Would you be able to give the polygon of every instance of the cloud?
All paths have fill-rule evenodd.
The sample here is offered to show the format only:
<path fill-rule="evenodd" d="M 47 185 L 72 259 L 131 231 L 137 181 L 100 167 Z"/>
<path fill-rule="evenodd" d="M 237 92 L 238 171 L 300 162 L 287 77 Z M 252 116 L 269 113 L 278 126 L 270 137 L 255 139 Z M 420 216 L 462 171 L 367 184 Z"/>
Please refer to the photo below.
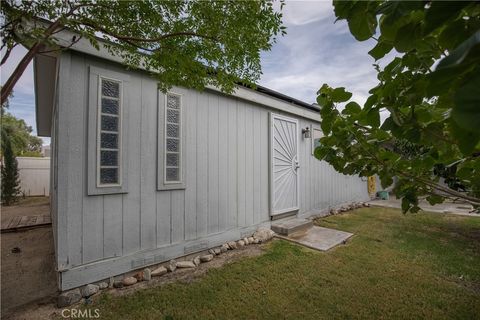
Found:
<path fill-rule="evenodd" d="M 323 1 L 314 0 L 310 1 L 287 1 L 282 11 L 283 15 L 283 21 L 286 26 L 296 26 L 308 24 L 326 18 L 330 17 L 331 13 L 333 10 L 333 6 L 331 1 Z"/>
<path fill-rule="evenodd" d="M 350 33 L 345 21 L 336 21 L 331 2 L 307 2 L 287 1 L 284 12 L 284 22 L 287 27 L 287 35 L 279 39 L 271 51 L 262 54 L 263 75 L 260 84 L 309 103 L 315 102 L 317 90 L 325 83 L 333 87 L 345 87 L 349 91 L 353 92 L 353 99 L 362 104 L 367 100 L 369 89 L 377 85 L 376 72 L 373 66 L 374 59 L 368 55 L 368 51 L 375 45 L 373 40 L 362 42 L 356 41 Z"/>

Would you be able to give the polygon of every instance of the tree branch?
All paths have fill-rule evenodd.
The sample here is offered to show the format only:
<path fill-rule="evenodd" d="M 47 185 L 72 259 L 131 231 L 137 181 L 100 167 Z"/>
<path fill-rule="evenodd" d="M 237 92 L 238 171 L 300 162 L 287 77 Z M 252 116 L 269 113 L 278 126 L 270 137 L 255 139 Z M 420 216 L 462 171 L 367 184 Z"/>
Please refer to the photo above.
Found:
<path fill-rule="evenodd" d="M 12 50 L 19 44 L 18 43 L 14 44 L 11 48 L 7 48 L 7 49 L 4 56 L 1 61 L 0 64 L 0 66 L 4 64 L 8 59 Z"/>
<path fill-rule="evenodd" d="M 466 200 L 471 203 L 476 204 L 480 204 L 480 199 L 473 197 L 467 195 L 454 190 L 448 187 L 443 186 L 418 176 L 415 176 L 405 172 L 392 168 L 392 169 L 396 175 L 403 176 L 407 178 L 417 180 L 424 184 L 424 185 L 429 186 L 439 191 L 442 191 L 450 195 Z M 383 168 L 387 165 L 380 159 L 373 153 L 370 152 L 368 148 L 364 146 L 364 148 L 369 155 L 373 158 L 373 160 L 380 164 Z M 355 132 L 350 131 L 361 144 L 363 140 L 357 136 Z"/>
<path fill-rule="evenodd" d="M 96 24 L 90 21 L 85 20 L 85 18 L 82 20 L 76 22 L 78 23 L 87 26 L 97 31 L 99 31 L 115 38 L 119 40 L 125 41 L 144 42 L 159 42 L 166 39 L 174 37 L 185 36 L 189 36 L 203 38 L 208 39 L 214 41 L 219 41 L 216 37 L 204 35 L 192 31 L 178 32 L 163 35 L 153 38 L 142 38 L 130 36 L 126 36 L 120 35 L 114 32 Z"/>
<path fill-rule="evenodd" d="M 75 44 L 82 39 L 82 36 L 78 36 L 80 37 L 74 37 L 72 40 L 71 44 L 65 47 L 61 47 L 57 49 L 50 50 L 44 51 L 40 51 L 37 53 L 41 54 L 50 53 L 52 52 L 63 51 L 70 48 Z"/>

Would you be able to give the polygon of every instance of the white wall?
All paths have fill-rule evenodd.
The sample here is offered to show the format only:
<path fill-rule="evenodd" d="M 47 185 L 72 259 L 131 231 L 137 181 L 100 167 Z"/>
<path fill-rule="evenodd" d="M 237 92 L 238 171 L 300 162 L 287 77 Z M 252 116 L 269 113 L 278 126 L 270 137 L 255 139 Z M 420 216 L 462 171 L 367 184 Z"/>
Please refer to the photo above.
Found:
<path fill-rule="evenodd" d="M 17 157 L 21 191 L 25 193 L 26 196 L 49 196 L 50 184 L 50 157 Z"/>

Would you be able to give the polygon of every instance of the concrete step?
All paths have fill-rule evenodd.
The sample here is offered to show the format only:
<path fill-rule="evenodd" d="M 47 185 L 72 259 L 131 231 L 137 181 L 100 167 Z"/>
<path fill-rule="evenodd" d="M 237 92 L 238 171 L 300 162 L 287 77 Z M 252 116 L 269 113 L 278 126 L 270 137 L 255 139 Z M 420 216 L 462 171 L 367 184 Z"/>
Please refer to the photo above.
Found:
<path fill-rule="evenodd" d="M 274 232 L 278 234 L 287 236 L 293 233 L 311 228 L 313 226 L 313 222 L 311 220 L 295 218 L 291 218 L 287 219 L 283 219 L 271 223 L 271 228 Z"/>

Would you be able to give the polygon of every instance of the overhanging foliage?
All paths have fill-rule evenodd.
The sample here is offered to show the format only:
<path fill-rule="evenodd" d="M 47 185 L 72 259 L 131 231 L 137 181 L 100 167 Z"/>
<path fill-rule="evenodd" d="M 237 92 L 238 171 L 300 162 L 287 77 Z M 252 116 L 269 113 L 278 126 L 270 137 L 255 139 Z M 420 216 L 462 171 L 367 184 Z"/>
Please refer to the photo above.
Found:
<path fill-rule="evenodd" d="M 331 88 L 325 84 L 321 87 L 317 101 L 321 107 L 322 127 L 325 137 L 321 139 L 322 145 L 315 150 L 316 157 L 332 164 L 338 172 L 366 176 L 378 174 L 384 187 L 392 185 L 394 175 L 399 178 L 394 192 L 401 198 L 403 211 L 418 211 L 418 199 L 425 196 L 431 204 L 442 202 L 447 198 L 460 198 L 478 206 L 480 201 L 480 5 L 474 1 L 374 1 L 333 1 L 337 18 L 347 20 L 351 34 L 360 42 L 374 37 L 378 42 L 369 53 L 375 60 L 381 59 L 394 49 L 399 53 L 382 69 L 377 65 L 379 84 L 369 91 L 370 95 L 363 107 L 350 99 L 352 95 L 343 88 Z M 441 171 L 457 184 L 442 183 L 439 168 L 449 168 Z M 415 154 L 399 151 L 398 144 L 408 145 Z M 387 110 L 390 116 L 381 124 L 380 115 L 381 110 Z M 341 113 L 337 108 L 339 103 L 346 103 Z"/>

